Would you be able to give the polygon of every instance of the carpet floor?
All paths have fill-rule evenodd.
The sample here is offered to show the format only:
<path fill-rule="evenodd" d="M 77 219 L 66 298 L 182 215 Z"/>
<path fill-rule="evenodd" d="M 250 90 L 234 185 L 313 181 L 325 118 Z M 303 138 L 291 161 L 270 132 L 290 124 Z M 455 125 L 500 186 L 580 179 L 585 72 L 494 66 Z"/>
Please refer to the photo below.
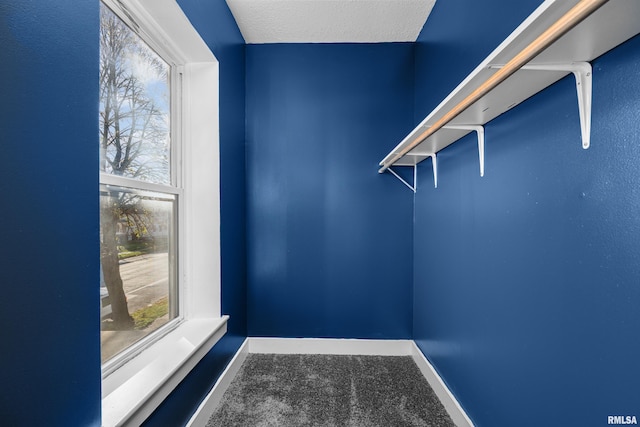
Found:
<path fill-rule="evenodd" d="M 302 426 L 343 427 L 396 427 L 409 426 L 432 427 L 455 427 L 451 419 L 410 356 L 365 356 L 249 354 L 208 422 L 206 427 L 295 427 Z"/>

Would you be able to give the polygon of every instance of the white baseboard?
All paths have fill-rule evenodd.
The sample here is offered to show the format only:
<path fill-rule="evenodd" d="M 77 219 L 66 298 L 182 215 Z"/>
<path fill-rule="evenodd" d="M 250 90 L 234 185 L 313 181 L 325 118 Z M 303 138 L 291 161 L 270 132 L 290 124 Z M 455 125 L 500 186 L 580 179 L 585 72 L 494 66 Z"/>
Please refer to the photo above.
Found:
<path fill-rule="evenodd" d="M 413 341 L 409 340 L 380 340 L 358 339 L 336 339 L 314 338 L 248 338 L 249 348 L 249 353 L 278 354 L 322 354 L 345 355 L 368 355 L 391 356 L 409 356 L 413 355 Z"/>
<path fill-rule="evenodd" d="M 412 342 L 413 353 L 412 354 L 414 361 L 438 398 L 457 427 L 474 427 L 473 423 L 468 416 L 455 397 L 451 392 L 440 376 L 416 344 Z"/>
<path fill-rule="evenodd" d="M 205 426 L 221 400 L 223 395 L 238 372 L 241 366 L 249 353 L 247 340 L 245 340 L 218 379 L 212 389 L 202 402 L 194 414 L 189 421 L 186 427 L 201 427 Z"/>
<path fill-rule="evenodd" d="M 216 408 L 225 392 L 249 353 L 272 354 L 323 354 L 346 355 L 399 356 L 411 356 L 457 427 L 474 427 L 473 423 L 466 414 L 444 382 L 417 346 L 413 340 L 324 339 L 320 338 L 255 338 L 249 337 L 245 341 L 189 422 L 186 427 L 200 427 L 205 426 L 209 418 Z"/>

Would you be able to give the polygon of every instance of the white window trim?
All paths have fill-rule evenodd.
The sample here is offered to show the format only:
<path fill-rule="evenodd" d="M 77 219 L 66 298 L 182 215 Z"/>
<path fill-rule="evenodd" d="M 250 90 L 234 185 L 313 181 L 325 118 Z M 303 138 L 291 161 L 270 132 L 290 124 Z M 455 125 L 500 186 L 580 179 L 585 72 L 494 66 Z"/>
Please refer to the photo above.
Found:
<path fill-rule="evenodd" d="M 183 76 L 181 116 L 183 148 L 181 156 L 184 192 L 184 203 L 180 221 L 180 252 L 181 312 L 179 321 L 172 323 L 165 334 L 117 368 L 104 374 L 102 384 L 102 426 L 139 425 L 148 417 L 226 332 L 227 316 L 221 316 L 220 299 L 220 214 L 218 85 L 218 62 L 174 0 L 103 0 L 110 8 L 124 11 L 127 16 L 134 17 L 140 31 L 157 41 L 160 48 L 179 60 Z"/>

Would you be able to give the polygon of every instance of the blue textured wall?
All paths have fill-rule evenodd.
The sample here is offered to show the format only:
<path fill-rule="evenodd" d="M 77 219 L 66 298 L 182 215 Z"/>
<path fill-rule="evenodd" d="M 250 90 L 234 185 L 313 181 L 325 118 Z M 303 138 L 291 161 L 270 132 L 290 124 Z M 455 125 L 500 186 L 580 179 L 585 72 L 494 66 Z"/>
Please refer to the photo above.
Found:
<path fill-rule="evenodd" d="M 412 196 L 409 190 L 389 175 L 378 176 L 376 166 L 392 144 L 397 143 L 412 124 L 413 48 L 411 44 L 353 45 L 247 45 L 248 307 L 248 330 L 250 336 L 391 338 L 408 338 L 411 334 L 411 235 Z"/>
<path fill-rule="evenodd" d="M 415 204 L 414 261 L 414 337 L 479 427 L 538 426 L 606 426 L 608 415 L 639 415 L 640 390 L 636 384 L 640 374 L 640 310 L 640 214 L 640 37 L 594 61 L 594 86 L 592 148 L 582 150 L 574 80 L 567 78 L 486 125 L 486 177 L 479 178 L 475 139 L 468 137 L 442 151 L 439 157 L 439 189 L 430 187 L 429 166 L 421 167 L 421 181 Z M 416 59 L 434 64 L 430 72 L 432 86 L 451 78 L 447 68 L 439 65 L 438 56 Z M 417 93 L 429 105 L 431 93 L 423 86 Z M 423 54 L 430 52 L 429 45 L 421 47 Z"/>
<path fill-rule="evenodd" d="M 0 375 L 3 391 L 0 395 L 0 418 L 3 425 L 100 426 L 100 397 L 99 302 L 97 284 L 99 252 L 97 176 L 98 56 L 99 2 L 61 0 L 54 2 L 5 1 L 0 4 L 0 139 L 0 188 L 5 202 L 1 211 L 0 282 L 4 289 L 0 304 L 3 345 Z M 231 315 L 228 334 L 202 361 L 148 421 L 147 425 L 181 425 L 188 419 L 246 336 L 245 296 L 244 129 L 244 43 L 225 2 L 201 2 L 186 0 L 181 3 L 204 37 L 220 61 L 222 236 L 223 312 Z"/>
<path fill-rule="evenodd" d="M 245 155 L 244 132 L 245 104 L 245 66 L 244 41 L 225 2 L 219 1 L 179 0 L 178 3 L 219 61 L 220 82 L 219 86 L 220 108 L 221 247 L 222 277 L 222 312 L 230 316 L 227 333 L 151 416 L 145 423 L 145 427 L 156 426 L 160 427 L 184 425 L 195 411 L 246 337 L 246 274 L 245 199 Z"/>
<path fill-rule="evenodd" d="M 3 199 L 0 214 L 0 277 L 0 335 L 3 341 L 0 356 L 0 424 L 10 426 L 100 426 L 100 363 L 98 273 L 98 146 L 98 48 L 99 10 L 97 1 L 71 1 L 39 2 L 19 0 L 0 1 L 0 193 Z"/>

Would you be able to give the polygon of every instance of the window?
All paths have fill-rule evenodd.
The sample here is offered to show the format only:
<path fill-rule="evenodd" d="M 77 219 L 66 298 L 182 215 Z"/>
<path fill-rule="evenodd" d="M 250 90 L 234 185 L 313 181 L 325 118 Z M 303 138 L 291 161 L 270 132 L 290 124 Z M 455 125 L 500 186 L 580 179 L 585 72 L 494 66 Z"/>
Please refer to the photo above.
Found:
<path fill-rule="evenodd" d="M 178 218 L 181 207 L 179 163 L 172 161 L 179 151 L 179 141 L 171 135 L 176 126 L 170 102 L 176 99 L 177 85 L 172 77 L 176 70 L 110 9 L 102 4 L 100 22 L 100 175 L 101 303 L 104 314 L 101 324 L 101 351 L 103 364 L 179 316 L 177 243 L 179 234 Z"/>
<path fill-rule="evenodd" d="M 174 0 L 101 0 L 100 147 L 101 264 L 100 275 L 102 366 L 102 425 L 140 425 L 144 420 L 225 333 L 227 317 L 220 313 L 220 247 L 218 113 L 218 62 Z"/>

